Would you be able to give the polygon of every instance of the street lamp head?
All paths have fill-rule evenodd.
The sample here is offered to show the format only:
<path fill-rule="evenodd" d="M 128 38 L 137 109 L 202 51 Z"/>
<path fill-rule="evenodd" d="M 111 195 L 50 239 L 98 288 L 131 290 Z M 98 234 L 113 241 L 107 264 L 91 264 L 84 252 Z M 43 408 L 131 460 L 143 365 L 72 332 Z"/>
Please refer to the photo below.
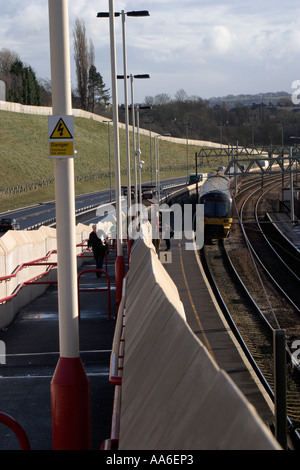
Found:
<path fill-rule="evenodd" d="M 150 75 L 148 74 L 136 74 L 138 75 L 134 75 L 133 77 L 139 79 L 146 79 L 150 78 Z"/>
<path fill-rule="evenodd" d="M 149 12 L 145 10 L 141 11 L 133 11 L 125 13 L 127 16 L 136 17 L 141 17 L 150 16 Z M 106 17 L 105 18 L 109 17 L 109 12 L 99 12 L 97 15 L 97 17 L 102 18 Z M 118 17 L 122 14 L 119 12 L 114 12 L 114 16 L 117 17 Z"/>
<path fill-rule="evenodd" d="M 133 78 L 140 79 L 146 79 L 150 78 L 150 75 L 148 74 L 136 74 L 138 75 L 133 75 L 132 74 Z M 124 75 L 117 75 L 117 79 L 124 79 Z M 131 76 L 132 75 L 127 75 L 127 78 L 130 78 Z"/>
<path fill-rule="evenodd" d="M 149 11 L 143 10 L 141 11 L 135 11 L 127 12 L 127 16 L 135 17 L 150 16 Z"/>
<path fill-rule="evenodd" d="M 105 18 L 109 17 L 109 12 L 99 12 L 97 15 L 97 17 L 101 18 Z M 118 12 L 114 12 L 114 16 L 116 17 L 120 16 L 120 13 Z"/>

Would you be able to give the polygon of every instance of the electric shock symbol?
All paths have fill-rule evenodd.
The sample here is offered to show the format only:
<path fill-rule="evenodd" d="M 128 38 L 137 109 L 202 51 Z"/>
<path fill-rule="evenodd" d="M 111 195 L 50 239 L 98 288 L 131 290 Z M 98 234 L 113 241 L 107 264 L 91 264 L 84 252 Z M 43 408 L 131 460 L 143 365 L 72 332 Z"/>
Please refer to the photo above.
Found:
<path fill-rule="evenodd" d="M 62 123 L 60 121 L 59 126 L 57 130 L 59 132 L 61 137 L 63 137 L 65 127 L 64 129 L 64 127 Z"/>
<path fill-rule="evenodd" d="M 50 139 L 73 139 L 73 137 L 67 127 L 63 120 L 63 119 L 60 118 L 50 137 Z"/>

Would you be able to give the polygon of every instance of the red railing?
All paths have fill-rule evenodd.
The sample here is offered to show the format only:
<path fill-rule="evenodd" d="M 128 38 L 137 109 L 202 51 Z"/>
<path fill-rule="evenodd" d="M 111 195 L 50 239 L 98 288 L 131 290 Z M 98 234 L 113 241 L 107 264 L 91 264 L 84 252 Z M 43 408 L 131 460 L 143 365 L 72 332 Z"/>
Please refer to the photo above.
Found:
<path fill-rule="evenodd" d="M 112 420 L 111 433 L 110 438 L 103 441 L 100 446 L 101 450 L 118 450 L 119 440 L 120 417 L 122 386 L 122 376 L 124 356 L 125 334 L 126 298 L 126 278 L 123 279 L 123 287 L 122 298 L 119 309 L 115 329 L 112 347 L 112 351 L 110 361 L 110 365 L 109 382 L 115 386 Z"/>
<path fill-rule="evenodd" d="M 4 413 L 0 412 L 0 423 L 1 423 L 10 428 L 14 433 L 18 439 L 21 449 L 22 450 L 31 450 L 31 447 L 29 439 L 24 429 L 15 419 L 8 415 Z"/>
<path fill-rule="evenodd" d="M 34 260 L 30 262 L 23 263 L 17 267 L 13 273 L 9 275 L 0 277 L 0 283 L 4 281 L 7 282 L 16 277 L 19 272 L 26 267 L 35 266 L 47 266 L 46 270 L 30 279 L 19 284 L 13 292 L 12 294 L 4 298 L 0 299 L 0 304 L 11 301 L 20 292 L 22 288 L 29 285 L 50 284 L 57 284 L 57 281 L 45 280 L 40 280 L 44 277 L 48 275 L 53 267 L 57 266 L 57 262 L 48 261 L 51 256 L 58 252 L 55 250 L 51 250 L 45 257 Z M 93 269 L 89 270 L 85 270 L 78 275 L 78 295 L 79 317 L 80 320 L 80 301 L 79 292 L 89 291 L 90 292 L 94 292 L 107 291 L 108 295 L 108 319 L 111 319 L 111 294 L 110 279 L 106 271 L 100 270 L 107 278 L 107 287 L 83 289 L 79 289 L 79 280 L 82 274 L 89 272 L 97 272 L 98 270 Z M 82 257 L 93 258 L 93 255 L 86 255 L 87 251 L 85 250 L 78 254 L 77 253 L 77 258 Z M 109 248 L 106 252 L 105 261 L 107 271 L 107 256 L 109 252 L 114 250 L 115 246 L 109 244 Z M 76 246 L 81 247 L 87 246 L 87 239 L 81 243 Z"/>
<path fill-rule="evenodd" d="M 98 269 L 88 269 L 83 271 L 78 274 L 78 302 L 79 320 L 80 318 L 80 292 L 98 292 L 107 291 L 108 295 L 107 294 L 108 310 L 108 319 L 112 318 L 111 317 L 111 295 L 110 284 L 110 280 L 109 276 L 106 271 Z M 81 276 L 86 273 L 92 273 L 90 272 L 96 273 L 100 273 L 105 275 L 107 282 L 107 287 L 83 288 L 80 288 L 80 284 L 79 286 Z"/>
<path fill-rule="evenodd" d="M 57 253 L 57 250 L 53 250 L 48 252 L 46 256 L 32 261 L 20 264 L 10 275 L 0 277 L 0 282 L 7 282 L 16 277 L 21 270 L 28 267 L 43 266 L 47 266 L 47 268 L 44 272 L 40 273 L 32 278 L 19 284 L 13 292 L 12 294 L 4 298 L 0 299 L 0 304 L 11 301 L 20 291 L 24 287 L 30 284 L 54 284 L 58 281 L 48 281 L 50 280 L 43 281 L 38 280 L 48 275 L 53 267 L 57 266 L 56 262 L 47 261 L 53 255 Z M 76 246 L 78 247 L 82 247 L 86 246 L 86 241 L 84 241 Z M 81 257 L 85 255 L 85 251 L 78 254 L 77 257 Z"/>

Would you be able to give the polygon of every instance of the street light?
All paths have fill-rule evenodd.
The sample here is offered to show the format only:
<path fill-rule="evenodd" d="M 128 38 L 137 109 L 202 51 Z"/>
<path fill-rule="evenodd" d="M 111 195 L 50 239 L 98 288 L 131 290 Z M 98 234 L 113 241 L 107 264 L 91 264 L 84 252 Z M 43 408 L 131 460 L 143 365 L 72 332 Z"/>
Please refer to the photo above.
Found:
<path fill-rule="evenodd" d="M 107 123 L 108 125 L 108 137 L 109 155 L 109 167 L 110 185 L 110 203 L 112 200 L 112 184 L 111 167 L 111 157 L 110 140 L 110 125 L 111 121 L 107 120 L 108 121 L 103 121 L 103 123 Z"/>
<path fill-rule="evenodd" d="M 80 358 L 79 349 L 77 278 L 75 215 L 74 168 L 74 158 L 55 158 L 55 190 L 57 245 L 58 291 L 59 329 L 59 359 L 51 383 L 52 442 L 53 450 L 87 450 L 91 448 L 91 419 L 90 386 L 89 381 Z M 67 0 L 56 1 L 48 0 L 52 94 L 52 116 L 72 116 L 69 34 L 68 4 Z"/>
<path fill-rule="evenodd" d="M 143 11 L 137 11 L 123 12 L 128 16 L 133 17 L 150 16 L 149 12 L 145 10 L 141 10 Z M 109 12 L 99 12 L 97 15 L 97 17 L 109 17 Z M 114 12 L 114 16 L 117 17 L 118 17 L 122 14 L 119 12 Z"/>
<path fill-rule="evenodd" d="M 133 136 L 133 145 L 134 155 L 135 175 L 135 203 L 137 204 L 138 201 L 137 196 L 137 178 L 136 159 L 136 154 L 137 152 L 135 142 L 135 116 L 134 95 L 134 88 L 133 83 L 134 85 L 134 79 L 146 79 L 151 77 L 147 74 L 140 74 L 134 75 L 130 74 L 131 88 L 132 108 L 132 116 Z"/>
<path fill-rule="evenodd" d="M 158 199 L 158 203 L 159 205 L 160 197 L 160 186 L 159 167 L 159 149 L 158 142 L 159 138 L 161 138 L 165 136 L 169 136 L 172 134 L 168 133 L 165 133 L 167 134 L 158 135 L 154 136 L 155 142 L 155 164 L 156 184 L 156 190 Z"/>
<path fill-rule="evenodd" d="M 123 279 L 125 275 L 125 262 L 122 250 L 122 225 L 121 202 L 120 162 L 119 147 L 118 110 L 117 88 L 116 71 L 116 50 L 115 41 L 114 4 L 113 0 L 109 0 L 109 13 L 104 16 L 109 17 L 110 27 L 110 43 L 111 65 L 112 98 L 113 104 L 113 120 L 114 142 L 115 172 L 116 219 L 117 253 L 115 266 L 116 286 L 116 302 L 118 307 L 122 297 L 122 289 Z M 99 14 L 96 16 L 100 17 L 104 15 Z"/>
<path fill-rule="evenodd" d="M 140 147 L 139 130 L 139 110 L 142 109 L 150 109 L 150 106 L 141 106 L 137 105 L 136 107 L 137 119 L 137 127 L 138 147 L 136 154 L 137 152 L 138 157 L 139 177 L 139 203 L 142 204 L 142 190 L 141 177 L 141 173 L 142 165 L 146 162 L 144 162 L 140 159 L 141 153 Z"/>
<path fill-rule="evenodd" d="M 124 89 L 125 111 L 126 140 L 127 167 L 127 199 L 128 207 L 132 206 L 131 205 L 131 188 L 130 169 L 129 130 L 128 101 L 128 93 L 127 80 L 124 80 Z M 123 9 L 121 12 L 115 12 L 114 15 L 116 17 L 122 16 L 122 22 L 123 56 L 123 70 L 124 72 L 123 77 L 127 77 L 127 68 L 126 45 L 125 15 L 132 17 L 138 17 L 149 16 L 149 12 L 144 10 L 140 11 L 131 11 L 126 13 Z M 99 12 L 96 16 L 102 18 L 109 17 L 109 13 L 105 12 Z M 116 77 L 120 79 L 120 76 Z"/>
<path fill-rule="evenodd" d="M 111 61 L 111 72 L 112 90 L 113 112 L 114 139 L 115 159 L 115 175 L 116 197 L 117 236 L 117 247 L 116 272 L 116 302 L 118 306 L 122 297 L 122 289 L 123 279 L 125 275 L 125 264 L 124 257 L 122 253 L 122 225 L 121 202 L 120 166 L 119 145 L 118 120 L 117 82 L 116 67 L 115 25 L 114 18 L 120 16 L 120 13 L 114 11 L 114 0 L 109 0 L 109 12 L 99 12 L 97 15 L 98 18 L 105 17 L 109 17 L 110 25 L 110 39 Z M 149 16 L 149 12 L 144 10 L 142 11 L 135 11 L 127 12 L 127 16 L 131 16 L 135 17 L 140 16 Z M 125 33 L 123 36 L 124 67 L 126 71 L 126 60 Z M 125 19 L 125 11 L 122 12 L 123 26 L 123 31 L 125 31 L 124 27 Z"/>
<path fill-rule="evenodd" d="M 132 117 L 133 139 L 133 146 L 134 160 L 134 164 L 135 194 L 135 203 L 136 205 L 138 201 L 137 198 L 137 170 L 136 157 L 137 153 L 135 141 L 135 113 L 134 98 L 134 94 L 133 79 L 146 79 L 150 78 L 150 74 L 139 74 L 131 75 L 133 74 L 129 75 L 117 75 L 118 80 L 119 79 L 124 79 L 124 83 L 125 82 L 127 81 L 123 78 L 125 77 L 130 78 L 131 84 L 131 101 Z M 129 160 L 128 167 L 128 171 L 130 174 L 130 162 Z M 128 125 L 127 127 L 127 131 L 129 134 Z M 128 104 L 127 106 L 125 105 L 128 110 Z"/>
<path fill-rule="evenodd" d="M 151 187 L 153 183 L 152 166 L 152 138 L 151 131 L 152 133 L 152 129 L 151 127 L 153 123 L 154 125 L 154 121 L 147 121 L 146 124 L 149 124 L 150 128 L 149 134 L 150 138 L 150 161 L 151 177 Z"/>

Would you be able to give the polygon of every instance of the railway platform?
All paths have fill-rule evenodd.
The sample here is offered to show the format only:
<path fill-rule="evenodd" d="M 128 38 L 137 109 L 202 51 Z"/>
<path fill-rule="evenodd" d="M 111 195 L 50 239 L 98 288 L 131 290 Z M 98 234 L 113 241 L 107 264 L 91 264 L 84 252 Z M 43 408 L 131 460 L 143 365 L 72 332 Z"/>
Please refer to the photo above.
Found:
<path fill-rule="evenodd" d="M 0 411 L 13 417 L 24 429 L 28 436 L 32 450 L 52 450 L 51 396 L 50 385 L 59 357 L 59 332 L 57 294 L 57 285 L 51 285 L 46 292 L 21 310 L 14 322 L 4 330 L 0 331 L 0 339 L 6 344 L 6 364 L 0 364 Z M 108 318 L 108 297 L 107 292 L 92 291 L 93 289 L 107 286 L 105 277 L 97 278 L 94 272 L 85 273 L 80 279 L 80 289 L 85 290 L 80 293 L 80 309 L 79 332 L 80 356 L 90 383 L 92 435 L 92 449 L 99 450 L 102 442 L 110 432 L 114 389 L 108 381 L 110 357 L 115 324 L 115 293 L 114 262 L 108 262 L 107 270 L 111 281 L 111 319 Z M 7 427 L 0 423 L 0 450 L 19 450 L 20 445 L 14 433 Z M 93 257 L 89 257 L 79 271 L 95 268 Z"/>
<path fill-rule="evenodd" d="M 28 435 L 32 450 L 52 450 L 52 438 L 50 385 L 59 356 L 59 339 L 57 290 L 55 285 L 50 287 L 44 294 L 22 310 L 12 325 L 0 332 L 0 339 L 6 343 L 6 365 L 0 364 L 0 411 L 9 414 L 22 425 Z M 243 354 L 213 296 L 200 263 L 194 251 L 185 249 L 185 240 L 172 240 L 171 249 L 165 259 L 172 261 L 164 263 L 164 267 L 177 286 L 185 311 L 188 324 L 204 345 L 220 368 L 226 372 L 257 411 L 262 420 L 268 425 L 272 425 L 274 420 L 272 405 Z M 91 385 L 92 427 L 92 445 L 94 450 L 99 450 L 102 442 L 110 436 L 114 393 L 114 388 L 108 381 L 111 350 L 115 326 L 115 294 L 114 261 L 108 263 L 108 273 L 111 279 L 111 319 L 108 319 L 107 294 L 88 291 L 105 282 L 96 278 L 95 273 L 89 273 L 81 279 L 87 291 L 80 294 L 80 356 Z M 4 426 L 0 424 L 0 450 L 14 450 L 20 447 L 15 435 Z M 94 267 L 93 258 L 89 259 L 80 271 Z M 161 242 L 160 255 L 165 253 L 165 242 Z"/>
<path fill-rule="evenodd" d="M 277 213 L 267 213 L 267 217 L 274 225 L 279 232 L 284 235 L 284 236 L 295 248 L 298 253 L 300 253 L 300 224 L 298 223 L 295 224 L 291 223 L 291 219 L 289 214 L 285 212 L 279 212 Z"/>
<path fill-rule="evenodd" d="M 219 307 L 207 280 L 197 253 L 192 250 L 185 250 L 185 240 L 172 240 L 171 257 L 172 262 L 164 264 L 165 268 L 177 287 L 184 307 L 188 324 L 195 334 L 204 345 L 217 365 L 226 372 L 248 400 L 252 404 L 263 421 L 268 426 L 273 426 L 274 422 L 273 406 L 267 394 L 260 384 L 241 348 L 234 336 L 224 316 Z M 161 250 L 164 250 L 164 241 L 161 246 Z"/>

